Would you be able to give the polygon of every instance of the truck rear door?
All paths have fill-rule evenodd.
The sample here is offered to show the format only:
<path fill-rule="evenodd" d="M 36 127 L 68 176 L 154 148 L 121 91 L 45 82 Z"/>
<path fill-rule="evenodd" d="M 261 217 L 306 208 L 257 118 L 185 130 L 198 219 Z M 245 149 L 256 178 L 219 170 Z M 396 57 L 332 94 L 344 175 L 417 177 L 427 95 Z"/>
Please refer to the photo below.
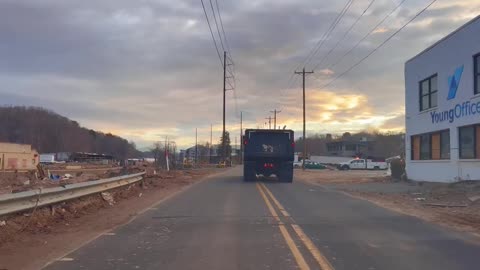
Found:
<path fill-rule="evenodd" d="M 268 157 L 289 158 L 293 159 L 293 153 L 294 151 L 292 143 L 293 139 L 293 134 L 287 131 L 283 132 L 270 132 L 256 131 L 252 131 L 247 133 L 244 139 L 245 149 L 245 158 L 252 157 Z"/>

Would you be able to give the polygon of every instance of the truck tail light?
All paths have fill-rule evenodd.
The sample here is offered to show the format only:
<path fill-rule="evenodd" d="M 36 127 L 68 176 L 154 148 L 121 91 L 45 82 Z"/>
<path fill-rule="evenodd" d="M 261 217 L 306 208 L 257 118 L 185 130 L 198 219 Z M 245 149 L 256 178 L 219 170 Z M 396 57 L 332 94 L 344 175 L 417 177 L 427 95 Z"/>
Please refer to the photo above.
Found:
<path fill-rule="evenodd" d="M 248 140 L 245 139 L 244 141 L 244 145 L 247 145 L 248 144 Z"/>
<path fill-rule="evenodd" d="M 272 163 L 264 163 L 264 168 L 273 168 L 274 166 L 274 164 Z"/>
<path fill-rule="evenodd" d="M 295 142 L 292 142 L 291 145 L 293 147 L 295 147 Z"/>

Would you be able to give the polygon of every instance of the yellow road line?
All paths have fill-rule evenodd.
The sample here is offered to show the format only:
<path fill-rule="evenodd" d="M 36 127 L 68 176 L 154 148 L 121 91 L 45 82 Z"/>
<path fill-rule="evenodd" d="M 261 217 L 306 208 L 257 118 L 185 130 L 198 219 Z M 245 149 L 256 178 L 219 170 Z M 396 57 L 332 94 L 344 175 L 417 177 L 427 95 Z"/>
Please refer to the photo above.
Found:
<path fill-rule="evenodd" d="M 297 264 L 301 270 L 309 270 L 310 268 L 303 257 L 298 248 L 295 244 L 287 229 L 285 227 L 280 221 L 280 219 L 267 197 L 267 196 L 261 188 L 259 184 L 257 182 L 256 186 L 263 199 L 267 206 L 271 214 L 275 219 L 275 220 L 279 222 L 279 228 L 282 235 L 296 261 Z"/>
<path fill-rule="evenodd" d="M 317 262 L 321 268 L 323 270 L 331 270 L 335 269 L 333 267 L 326 258 L 318 249 L 315 245 L 310 239 L 303 231 L 300 226 L 296 224 L 292 224 L 291 226 L 292 226 L 295 232 L 296 232 L 300 239 L 305 245 Z"/>
<path fill-rule="evenodd" d="M 330 263 L 327 259 L 319 250 L 311 240 L 304 232 L 299 225 L 295 224 L 290 224 L 300 239 L 304 244 L 318 263 L 322 270 L 334 270 L 333 266 Z M 282 213 L 285 217 L 291 217 L 288 213 L 267 187 L 262 183 L 261 185 L 276 206 Z"/>
<path fill-rule="evenodd" d="M 290 217 L 290 215 L 285 209 L 273 195 L 269 189 L 262 183 L 261 184 L 261 185 L 272 200 L 274 203 L 279 209 L 282 214 L 286 217 Z"/>

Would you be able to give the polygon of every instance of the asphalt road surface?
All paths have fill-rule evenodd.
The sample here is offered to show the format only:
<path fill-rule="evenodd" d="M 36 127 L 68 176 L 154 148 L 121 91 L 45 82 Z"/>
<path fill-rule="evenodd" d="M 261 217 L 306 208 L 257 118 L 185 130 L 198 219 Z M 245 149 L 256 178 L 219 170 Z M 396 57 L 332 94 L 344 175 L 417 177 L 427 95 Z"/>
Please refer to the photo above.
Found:
<path fill-rule="evenodd" d="M 222 174 L 200 183 L 146 211 L 129 223 L 102 235 L 75 251 L 49 264 L 45 269 L 220 269 L 364 269 L 369 270 L 384 269 L 393 270 L 418 269 L 422 270 L 457 269 L 480 269 L 480 246 L 472 236 L 447 230 L 438 226 L 426 223 L 418 219 L 389 211 L 362 200 L 355 199 L 340 193 L 324 190 L 320 187 L 298 182 L 291 184 L 266 180 L 250 183 L 242 183 L 241 168 L 237 167 Z"/>

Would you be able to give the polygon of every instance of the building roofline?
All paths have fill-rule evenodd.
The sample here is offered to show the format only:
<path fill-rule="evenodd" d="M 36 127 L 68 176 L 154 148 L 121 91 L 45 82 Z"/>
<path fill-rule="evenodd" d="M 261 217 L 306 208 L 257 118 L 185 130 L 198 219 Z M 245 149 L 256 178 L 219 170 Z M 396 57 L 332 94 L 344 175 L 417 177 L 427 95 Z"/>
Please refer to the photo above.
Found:
<path fill-rule="evenodd" d="M 405 62 L 408 63 L 418 57 L 432 49 L 442 42 L 449 38 L 455 34 L 469 25 L 477 21 L 478 20 L 480 20 L 480 15 L 477 16 L 464 24 L 444 37 L 437 41 L 436 42 L 425 49 L 408 60 Z"/>

